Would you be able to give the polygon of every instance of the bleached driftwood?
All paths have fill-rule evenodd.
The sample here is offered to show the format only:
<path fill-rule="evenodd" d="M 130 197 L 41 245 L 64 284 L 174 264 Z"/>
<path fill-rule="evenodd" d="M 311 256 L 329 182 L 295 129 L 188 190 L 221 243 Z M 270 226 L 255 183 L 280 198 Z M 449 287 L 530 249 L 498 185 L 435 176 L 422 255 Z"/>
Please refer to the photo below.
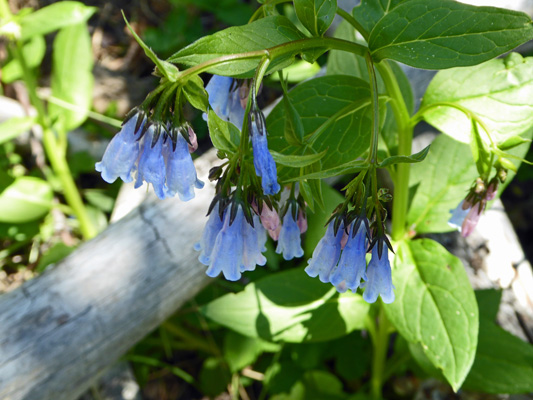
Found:
<path fill-rule="evenodd" d="M 104 369 L 113 363 L 131 347 L 173 313 L 179 306 L 192 297 L 210 281 L 191 246 L 199 238 L 206 220 L 205 214 L 213 193 L 212 189 L 204 187 L 193 201 L 183 203 L 176 199 L 160 201 L 150 198 L 94 239 L 84 244 L 63 261 L 12 292 L 0 296 L 0 400 L 71 400 L 81 395 Z M 204 175 L 213 157 L 213 152 L 208 152 L 197 165 Z"/>

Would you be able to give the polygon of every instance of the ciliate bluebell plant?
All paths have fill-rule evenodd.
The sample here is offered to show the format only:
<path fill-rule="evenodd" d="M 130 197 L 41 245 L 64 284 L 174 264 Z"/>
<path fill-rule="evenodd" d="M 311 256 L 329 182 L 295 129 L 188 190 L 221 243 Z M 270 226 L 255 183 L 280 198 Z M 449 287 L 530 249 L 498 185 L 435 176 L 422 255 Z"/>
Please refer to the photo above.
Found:
<path fill-rule="evenodd" d="M 175 95 L 179 99 L 175 86 L 161 90 L 156 90 L 149 96 L 143 105 L 130 111 L 123 124 L 121 131 L 113 137 L 106 150 L 101 161 L 95 164 L 96 170 L 102 173 L 102 178 L 110 184 L 120 177 L 125 183 L 135 181 L 135 188 L 139 188 L 145 182 L 152 185 L 156 195 L 161 199 L 178 195 L 182 201 L 190 200 L 195 197 L 194 189 L 200 189 L 205 185 L 198 177 L 190 154 L 197 149 L 197 137 L 191 125 L 181 118 L 181 109 L 176 106 L 172 109 L 161 110 L 170 95 Z"/>

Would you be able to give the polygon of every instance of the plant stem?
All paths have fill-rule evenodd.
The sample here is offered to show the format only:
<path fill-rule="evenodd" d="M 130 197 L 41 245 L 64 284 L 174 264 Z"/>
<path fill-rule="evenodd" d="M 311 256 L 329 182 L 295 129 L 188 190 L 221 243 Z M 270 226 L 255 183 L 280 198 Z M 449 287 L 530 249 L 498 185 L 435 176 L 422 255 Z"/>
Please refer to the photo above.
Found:
<path fill-rule="evenodd" d="M 344 10 L 338 6 L 337 10 L 337 14 L 344 19 L 351 25 L 363 36 L 366 41 L 368 41 L 369 35 L 369 34 L 359 23 L 354 17 Z"/>
<path fill-rule="evenodd" d="M 413 127 L 410 123 L 410 116 L 396 78 L 390 66 L 386 60 L 375 65 L 382 77 L 388 93 L 392 99 L 390 103 L 395 117 L 398 129 L 398 155 L 411 155 L 413 132 Z M 392 216 L 392 238 L 395 240 L 401 240 L 406 234 L 406 225 L 408 206 L 410 163 L 401 163 L 397 165 L 396 179 L 394 183 L 393 211 Z"/>
<path fill-rule="evenodd" d="M 38 114 L 37 121 L 43 128 L 43 143 L 46 154 L 52 168 L 61 183 L 66 201 L 79 221 L 80 229 L 82 235 L 86 240 L 95 236 L 97 232 L 89 218 L 84 204 L 70 172 L 66 159 L 66 155 L 58 143 L 55 134 L 51 128 L 50 122 L 43 103 L 37 94 L 37 85 L 35 80 L 25 61 L 20 42 L 18 42 L 12 47 L 15 58 L 19 61 L 22 69 L 24 81 L 28 90 L 31 102 Z"/>
<path fill-rule="evenodd" d="M 382 388 L 385 376 L 384 375 L 386 359 L 389 341 L 389 332 L 388 321 L 384 312 L 383 305 L 379 302 L 379 320 L 377 326 L 374 323 L 374 329 L 369 332 L 372 334 L 374 349 L 372 363 L 372 376 L 370 381 L 372 398 L 374 400 L 382 400 Z"/>
<path fill-rule="evenodd" d="M 207 71 L 213 67 L 239 60 L 269 58 L 271 61 L 278 57 L 291 54 L 296 54 L 303 51 L 318 48 L 324 48 L 332 50 L 340 50 L 363 56 L 367 53 L 368 49 L 364 46 L 345 40 L 335 38 L 322 37 L 318 38 L 312 38 L 297 40 L 293 41 L 266 49 L 222 56 L 204 62 L 180 72 L 177 77 L 178 80 L 187 78 L 190 75 L 196 75 Z M 171 58 L 168 62 L 175 62 Z"/>
<path fill-rule="evenodd" d="M 378 96 L 377 81 L 373 63 L 371 56 L 369 52 L 365 53 L 365 58 L 369 76 L 370 84 L 370 88 L 372 104 L 372 112 L 373 114 L 372 121 L 371 142 L 369 155 L 367 161 L 375 166 L 377 163 L 378 142 L 379 138 L 379 105 Z"/>

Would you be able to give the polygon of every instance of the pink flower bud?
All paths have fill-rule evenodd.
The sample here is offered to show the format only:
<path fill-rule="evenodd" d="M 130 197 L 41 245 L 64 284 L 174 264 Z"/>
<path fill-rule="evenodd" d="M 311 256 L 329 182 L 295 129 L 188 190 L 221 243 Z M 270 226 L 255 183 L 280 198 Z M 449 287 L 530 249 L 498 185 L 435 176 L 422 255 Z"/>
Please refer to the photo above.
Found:
<path fill-rule="evenodd" d="M 280 219 L 278 214 L 276 210 L 271 209 L 264 203 L 261 213 L 260 218 L 263 225 L 266 230 L 271 231 L 275 231 L 280 225 Z"/>
<path fill-rule="evenodd" d="M 479 220 L 484 204 L 483 202 L 478 202 L 471 208 L 463 222 L 461 229 L 461 233 L 463 237 L 467 237 L 472 233 L 476 226 Z"/>
<path fill-rule="evenodd" d="M 189 147 L 189 153 L 192 153 L 197 150 L 198 146 L 197 137 L 194 131 L 191 126 L 188 126 L 188 130 L 189 140 L 190 143 L 188 147 Z"/>
<path fill-rule="evenodd" d="M 277 241 L 279 237 L 282 225 L 280 223 L 275 230 L 267 230 L 267 231 L 269 235 L 273 240 Z"/>
<path fill-rule="evenodd" d="M 487 189 L 486 195 L 485 197 L 486 201 L 490 201 L 494 199 L 497 193 L 498 186 L 497 182 L 494 182 L 489 185 Z"/>
<path fill-rule="evenodd" d="M 300 209 L 298 216 L 297 224 L 300 230 L 301 235 L 302 234 L 306 232 L 308 228 L 308 225 L 306 217 L 304 213 Z"/>

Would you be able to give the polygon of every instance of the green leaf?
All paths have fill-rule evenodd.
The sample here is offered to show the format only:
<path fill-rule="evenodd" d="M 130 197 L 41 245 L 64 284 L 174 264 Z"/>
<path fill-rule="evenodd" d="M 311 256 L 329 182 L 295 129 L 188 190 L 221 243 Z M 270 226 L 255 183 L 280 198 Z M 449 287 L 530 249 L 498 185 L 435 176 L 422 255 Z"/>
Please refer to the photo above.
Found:
<path fill-rule="evenodd" d="M 326 169 L 321 169 L 315 172 L 309 172 L 294 178 L 288 179 L 287 182 L 291 182 L 300 180 L 323 179 L 340 175 L 347 174 L 351 174 L 362 170 L 368 167 L 368 163 L 363 160 L 355 160 L 332 168 Z"/>
<path fill-rule="evenodd" d="M 445 232 L 454 230 L 447 223 L 451 215 L 449 211 L 456 208 L 460 201 L 464 199 L 470 186 L 478 175 L 468 145 L 456 141 L 445 135 L 439 135 L 432 144 L 426 160 L 422 163 L 413 165 L 411 170 L 409 186 L 414 195 L 411 201 L 407 218 L 408 224 L 416 233 Z"/>
<path fill-rule="evenodd" d="M 202 313 L 216 322 L 249 337 L 261 338 L 270 341 L 300 342 L 307 341 L 323 341 L 342 336 L 356 329 L 362 329 L 369 306 L 360 295 L 351 293 L 338 294 L 333 287 L 325 285 L 318 280 L 309 277 L 299 268 L 270 275 L 247 285 L 244 291 L 235 294 L 231 293 L 214 300 L 201 308 Z"/>
<path fill-rule="evenodd" d="M 470 142 L 470 146 L 473 158 L 477 168 L 478 174 L 481 176 L 488 176 L 492 167 L 491 162 L 491 154 L 485 142 L 481 137 L 480 130 L 476 121 L 471 120 L 472 130 L 472 138 Z"/>
<path fill-rule="evenodd" d="M 75 111 L 61 107 L 53 103 L 49 103 L 49 113 L 55 125 L 60 131 L 67 132 L 81 125 L 87 118 L 92 102 L 93 77 L 92 72 L 93 62 L 91 42 L 86 22 L 83 22 L 75 25 L 71 25 L 61 29 L 54 40 L 53 65 L 51 84 L 52 96 L 75 107 Z"/>
<path fill-rule="evenodd" d="M 475 360 L 471 370 L 464 384 L 464 388 L 486 393 L 501 394 L 512 394 L 527 393 L 533 391 L 533 346 L 523 341 L 502 329 L 493 322 L 485 318 L 480 318 L 479 341 Z"/>
<path fill-rule="evenodd" d="M 208 113 L 208 125 L 210 137 L 213 144 L 217 149 L 230 152 L 234 151 L 239 147 L 240 132 L 236 126 L 229 122 L 225 121 L 218 117 L 214 111 L 210 109 Z"/>
<path fill-rule="evenodd" d="M 527 143 L 531 143 L 531 139 L 525 139 L 519 136 L 511 136 L 503 142 L 498 145 L 498 148 L 503 151 L 509 150 L 522 144 Z"/>
<path fill-rule="evenodd" d="M 276 352 L 280 350 L 281 345 L 267 342 L 258 338 L 253 338 L 241 335 L 233 331 L 228 330 L 224 338 L 224 345 L 223 349 L 224 353 L 224 357 L 230 368 L 231 372 L 237 372 L 254 363 L 263 352 Z"/>
<path fill-rule="evenodd" d="M 86 6 L 80 2 L 72 1 L 61 1 L 45 7 L 26 15 L 20 20 L 21 30 L 21 40 L 26 40 L 35 35 L 44 35 L 70 25 L 74 25 L 85 22 L 92 16 L 97 9 L 96 7 L 90 7 Z"/>
<path fill-rule="evenodd" d="M 35 122 L 35 117 L 13 117 L 4 122 L 0 123 L 0 144 L 4 143 L 15 138 L 19 135 L 28 130 L 32 127 Z"/>
<path fill-rule="evenodd" d="M 46 48 L 46 43 L 44 37 L 40 35 L 36 35 L 23 45 L 22 51 L 27 67 L 32 68 L 38 67 L 41 63 L 45 54 Z M 2 68 L 1 81 L 7 84 L 11 83 L 16 80 L 22 78 L 23 73 L 20 64 L 16 58 L 11 58 Z"/>
<path fill-rule="evenodd" d="M 46 268 L 50 265 L 60 261 L 71 253 L 76 247 L 68 246 L 61 242 L 55 244 L 51 247 L 42 255 L 36 268 L 36 272 L 40 273 L 44 272 Z"/>
<path fill-rule="evenodd" d="M 492 60 L 477 66 L 465 68 L 455 68 L 439 72 L 433 79 L 426 92 L 421 107 L 425 107 L 443 102 L 455 104 L 471 111 L 488 127 L 492 138 L 495 143 L 502 143 L 512 136 L 519 136 L 533 125 L 533 57 L 524 58 L 516 53 L 512 53 L 505 58 Z M 451 107 L 442 106 L 437 108 L 430 108 L 424 114 L 424 119 L 441 131 L 464 143 L 470 143 L 472 126 L 469 118 L 463 112 Z M 485 142 L 488 142 L 485 132 L 478 126 Z"/>
<path fill-rule="evenodd" d="M 183 88 L 183 91 L 187 99 L 192 106 L 197 109 L 203 112 L 207 112 L 208 108 L 209 108 L 208 95 L 204 87 L 203 80 L 197 75 L 187 80 L 187 81 Z"/>
<path fill-rule="evenodd" d="M 214 58 L 240 53 L 266 49 L 292 41 L 306 38 L 285 16 L 270 16 L 243 26 L 231 27 L 200 39 L 171 56 L 168 61 L 187 67 L 191 67 Z M 226 64 L 210 67 L 207 72 L 220 75 L 242 77 L 252 77 L 261 57 L 234 61 L 230 64 Z M 268 73 L 289 66 L 293 61 L 291 56 L 278 58 L 269 65 Z"/>
<path fill-rule="evenodd" d="M 137 34 L 131 26 L 125 16 L 123 12 L 122 12 L 125 23 L 137 42 L 145 52 L 146 56 L 152 60 L 156 66 L 159 73 L 163 76 L 168 80 L 172 82 L 176 82 L 179 71 L 176 66 L 167 61 L 162 60 L 158 58 L 151 48 L 147 46 Z"/>
<path fill-rule="evenodd" d="M 346 393 L 343 392 L 343 384 L 336 376 L 328 372 L 319 370 L 305 372 L 302 379 L 294 384 L 289 393 L 278 394 L 270 397 L 271 400 L 321 400 L 325 399 L 332 400 L 342 400 L 346 399 Z"/>
<path fill-rule="evenodd" d="M 398 5 L 406 0 L 362 0 L 360 5 L 353 9 L 353 16 L 361 26 L 365 29 L 367 34 L 370 33 L 372 29 L 378 22 L 382 18 Z"/>
<path fill-rule="evenodd" d="M 287 86 L 285 82 L 281 81 L 283 92 L 283 102 L 285 109 L 285 138 L 288 144 L 295 146 L 301 146 L 303 142 L 304 136 L 304 131 L 300 115 L 298 113 L 295 108 L 292 104 L 290 98 L 287 94 L 288 93 Z"/>
<path fill-rule="evenodd" d="M 38 219 L 42 217 L 49 212 L 52 207 L 53 192 L 51 186 L 44 180 L 34 177 L 23 176 L 16 179 L 13 183 L 0 193 L 0 210 L 3 210 L 0 214 L 0 222 L 7 223 L 23 223 Z"/>
<path fill-rule="evenodd" d="M 282 165 L 291 167 L 296 168 L 304 167 L 312 164 L 318 161 L 326 155 L 327 150 L 322 151 L 321 153 L 302 155 L 285 155 L 272 150 L 270 151 L 276 163 Z"/>
<path fill-rule="evenodd" d="M 384 306 L 387 315 L 398 331 L 408 342 L 421 344 L 425 354 L 437 368 L 441 369 L 445 377 L 456 391 L 465 379 L 473 363 L 477 345 L 478 325 L 478 309 L 475 297 L 462 263 L 459 259 L 451 254 L 441 245 L 429 239 L 403 242 L 398 246 L 398 253 L 394 260 L 393 281 L 396 287 L 396 302 Z"/>
<path fill-rule="evenodd" d="M 419 163 L 425 159 L 430 149 L 430 145 L 429 145 L 419 152 L 411 155 L 412 156 L 392 156 L 385 159 L 379 164 L 379 167 L 385 167 L 391 165 L 402 163 Z"/>
<path fill-rule="evenodd" d="M 379 20 L 372 30 L 368 42 L 373 59 L 377 62 L 383 59 L 389 58 L 417 68 L 432 69 L 442 69 L 454 67 L 475 65 L 505 53 L 533 38 L 533 25 L 529 16 L 524 13 L 492 7 L 477 7 L 449 0 L 428 1 L 424 0 L 411 0 L 397 6 Z"/>
<path fill-rule="evenodd" d="M 479 309 L 480 318 L 484 318 L 490 320 L 495 321 L 498 313 L 501 299 L 502 295 L 502 291 L 494 289 L 483 289 L 481 290 L 476 290 L 475 294 Z"/>
<path fill-rule="evenodd" d="M 369 148 L 372 115 L 368 83 L 358 78 L 347 76 L 324 76 L 303 83 L 293 88 L 288 94 L 289 98 L 297 113 L 301 118 L 305 137 L 308 139 L 318 132 L 319 136 L 312 145 L 314 152 L 329 151 L 321 160 L 323 169 L 330 169 L 358 159 Z M 295 154 L 299 148 L 287 144 L 285 137 L 285 122 L 286 116 L 284 104 L 280 103 L 274 108 L 266 120 L 269 134 L 269 148 L 283 154 Z M 296 171 L 292 170 L 288 176 L 282 176 L 281 179 L 295 178 Z"/>
<path fill-rule="evenodd" d="M 202 393 L 208 396 L 214 397 L 226 390 L 228 385 L 231 381 L 231 374 L 227 366 L 222 358 L 209 357 L 205 359 L 199 375 L 199 385 Z"/>
<path fill-rule="evenodd" d="M 333 21 L 337 8 L 337 0 L 294 0 L 294 6 L 298 18 L 311 34 L 318 37 L 322 36 L 327 30 Z"/>

